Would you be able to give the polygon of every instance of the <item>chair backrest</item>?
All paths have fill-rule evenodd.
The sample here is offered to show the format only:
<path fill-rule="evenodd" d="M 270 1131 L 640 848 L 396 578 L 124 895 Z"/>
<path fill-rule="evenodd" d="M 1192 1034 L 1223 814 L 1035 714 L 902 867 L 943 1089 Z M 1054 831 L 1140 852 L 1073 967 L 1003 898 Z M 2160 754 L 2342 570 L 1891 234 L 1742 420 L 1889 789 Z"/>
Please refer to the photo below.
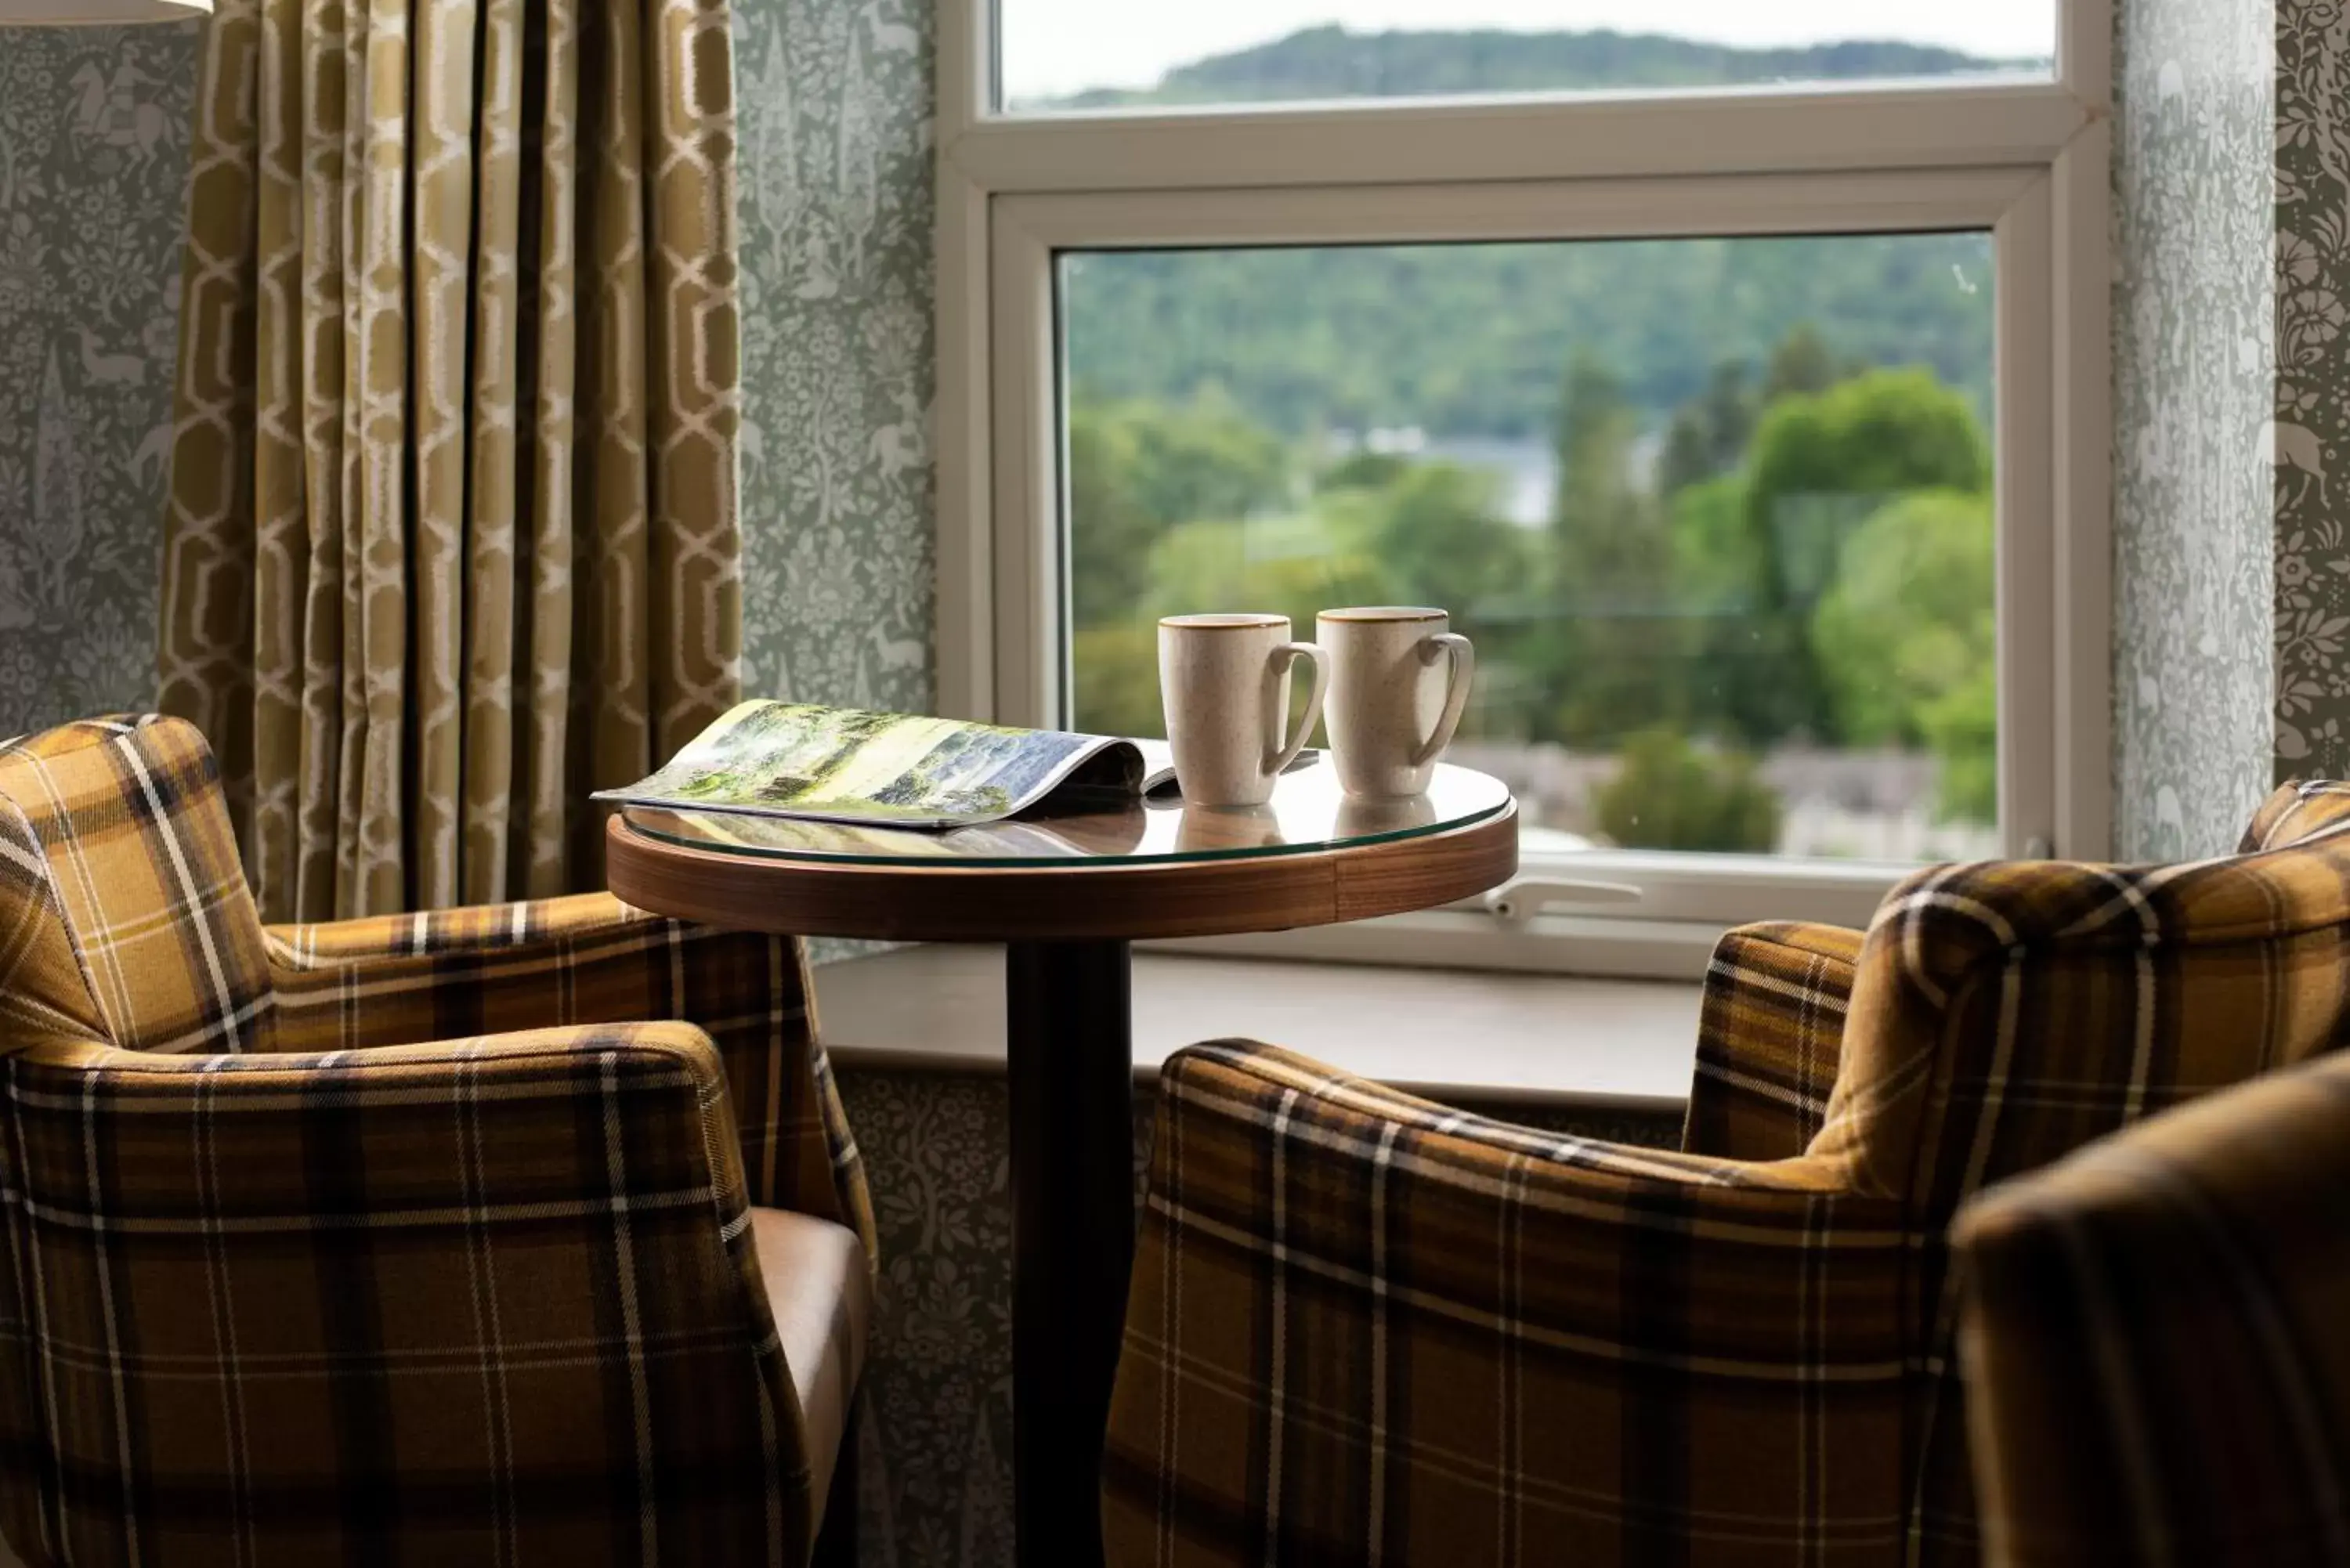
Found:
<path fill-rule="evenodd" d="M 2324 780 L 2293 782 L 2276 789 L 2259 808 L 2238 846 L 2238 854 L 2250 854 L 2287 847 L 2320 836 L 2350 821 L 2350 784 Z"/>
<path fill-rule="evenodd" d="M 1981 1197 L 1961 1214 L 1955 1234 L 1966 1291 L 1961 1333 L 1987 1563 L 1993 1568 L 2178 1563 L 2215 1568 L 2297 1568 L 2350 1561 L 2350 1054 L 2281 1073 L 2196 1103 Z"/>
<path fill-rule="evenodd" d="M 1950 1276 L 1946 1229 L 1961 1204 L 1984 1185 L 2037 1168 L 2143 1117 L 2350 1040 L 2350 829 L 2329 786 L 2299 786 L 2293 802 L 2271 801 L 2259 820 L 2271 849 L 2204 862 L 2145 867 L 2011 861 L 1934 868 L 1905 880 L 1881 906 L 1862 952 L 1844 1036 L 1838 1080 L 1810 1153 L 1843 1162 L 1854 1189 L 1902 1202 L 1919 1264 L 1906 1305 L 1912 1354 L 1913 1530 L 1971 1562 L 1976 1529 L 1953 1348 L 1956 1301 Z"/>
<path fill-rule="evenodd" d="M 1811 1152 L 1845 1159 L 1858 1190 L 1904 1200 L 1918 1225 L 1940 1225 L 1981 1185 L 2043 1166 L 2087 1142 L 2190 1097 L 2328 1050 L 2350 1036 L 2350 829 L 2343 823 L 2270 851 L 2189 864 L 2138 867 L 2009 861 L 1943 867 L 1916 875 L 1890 894 L 1872 925 L 1855 981 L 1836 1086 Z"/>
<path fill-rule="evenodd" d="M 205 1054 L 265 1049 L 274 1028 L 274 992 L 261 924 L 239 861 L 215 762 L 199 732 L 177 719 L 122 716 L 79 722 L 0 745 L 0 1054 L 50 1037 L 97 1041 L 137 1051 Z"/>

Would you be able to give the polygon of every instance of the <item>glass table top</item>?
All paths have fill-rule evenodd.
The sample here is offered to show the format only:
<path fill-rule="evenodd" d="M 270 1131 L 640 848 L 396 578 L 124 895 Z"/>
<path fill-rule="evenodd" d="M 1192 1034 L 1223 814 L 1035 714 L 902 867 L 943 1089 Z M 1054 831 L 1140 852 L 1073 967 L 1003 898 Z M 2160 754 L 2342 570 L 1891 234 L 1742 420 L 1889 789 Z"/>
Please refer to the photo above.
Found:
<path fill-rule="evenodd" d="M 692 848 L 760 857 L 900 866 L 909 861 L 998 867 L 1078 863 L 1150 864 L 1308 853 L 1445 832 L 1492 817 L 1510 807 L 1511 795 L 1501 781 L 1466 768 L 1439 764 L 1427 792 L 1406 800 L 1367 801 L 1346 797 L 1326 757 L 1283 775 L 1269 804 L 1255 808 L 1189 805 L 1172 792 L 1107 804 L 1098 798 L 1045 805 L 1003 822 L 939 832 L 636 807 L 625 811 L 629 826 L 650 836 Z"/>

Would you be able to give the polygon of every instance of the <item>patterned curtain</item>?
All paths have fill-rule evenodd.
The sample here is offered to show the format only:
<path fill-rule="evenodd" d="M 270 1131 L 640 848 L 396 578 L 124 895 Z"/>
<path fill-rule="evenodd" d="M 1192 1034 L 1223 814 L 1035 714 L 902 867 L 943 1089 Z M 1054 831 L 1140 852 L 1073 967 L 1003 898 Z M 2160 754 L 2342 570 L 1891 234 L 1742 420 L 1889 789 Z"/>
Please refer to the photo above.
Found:
<path fill-rule="evenodd" d="M 727 0 L 223 0 L 209 30 L 196 108 L 160 657 L 162 706 L 204 730 L 227 773 L 250 877 L 268 919 L 325 919 L 546 895 L 602 882 L 601 819 L 586 793 L 642 774 L 737 699 L 741 628 L 737 474 L 739 399 L 733 65 Z"/>

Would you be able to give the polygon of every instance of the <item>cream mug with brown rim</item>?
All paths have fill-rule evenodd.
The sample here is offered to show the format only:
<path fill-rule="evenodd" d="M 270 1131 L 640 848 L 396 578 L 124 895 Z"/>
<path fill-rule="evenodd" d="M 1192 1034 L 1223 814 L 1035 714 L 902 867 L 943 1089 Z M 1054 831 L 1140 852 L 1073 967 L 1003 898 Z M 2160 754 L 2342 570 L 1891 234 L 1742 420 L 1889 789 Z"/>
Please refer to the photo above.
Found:
<path fill-rule="evenodd" d="M 1266 803 L 1282 771 L 1294 761 L 1321 713 L 1331 670 L 1323 650 L 1293 639 L 1290 619 L 1272 613 L 1172 616 L 1159 622 L 1159 670 L 1163 710 L 1179 786 L 1188 805 L 1251 806 Z M 1302 721 L 1292 737 L 1287 725 L 1291 670 L 1301 657 L 1313 664 L 1313 681 Z"/>
<path fill-rule="evenodd" d="M 1452 739 L 1465 708 L 1474 674 L 1474 649 L 1467 638 L 1451 632 L 1447 611 L 1419 607 L 1376 607 L 1324 610 L 1317 618 L 1317 639 L 1332 659 L 1331 688 L 1324 718 L 1337 776 L 1347 794 L 1369 799 L 1397 799 L 1419 794 L 1428 789 L 1437 761 Z"/>

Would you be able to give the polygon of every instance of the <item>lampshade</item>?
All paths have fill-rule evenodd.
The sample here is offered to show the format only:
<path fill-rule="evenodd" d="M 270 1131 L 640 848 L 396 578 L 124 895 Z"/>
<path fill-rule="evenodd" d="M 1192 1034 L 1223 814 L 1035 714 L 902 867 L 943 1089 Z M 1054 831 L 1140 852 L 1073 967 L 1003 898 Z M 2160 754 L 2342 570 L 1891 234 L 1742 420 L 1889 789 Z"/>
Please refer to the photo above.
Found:
<path fill-rule="evenodd" d="M 211 13 L 213 0 L 0 0 L 0 27 L 17 26 L 114 25 L 177 20 Z"/>

